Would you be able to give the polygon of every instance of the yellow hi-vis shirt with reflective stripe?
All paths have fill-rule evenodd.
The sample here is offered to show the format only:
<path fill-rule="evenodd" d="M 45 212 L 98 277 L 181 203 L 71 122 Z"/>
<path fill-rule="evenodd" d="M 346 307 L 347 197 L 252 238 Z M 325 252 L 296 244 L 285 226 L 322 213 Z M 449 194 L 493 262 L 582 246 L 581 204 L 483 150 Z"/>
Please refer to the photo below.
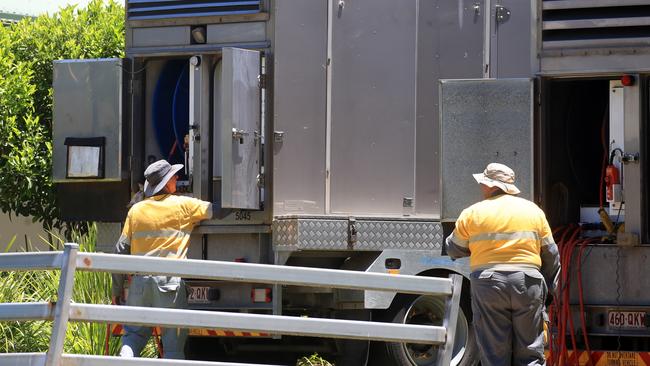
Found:
<path fill-rule="evenodd" d="M 451 239 L 456 245 L 470 249 L 470 266 L 472 271 L 487 268 L 506 268 L 510 265 L 514 267 L 521 266 L 541 267 L 542 263 L 540 255 L 542 245 L 553 242 L 552 233 L 543 211 L 531 201 L 511 195 L 505 194 L 489 198 L 473 205 L 464 210 L 456 222 L 456 226 Z"/>
<path fill-rule="evenodd" d="M 209 219 L 212 215 L 210 203 L 205 201 L 189 197 L 165 194 L 150 197 L 136 204 L 129 210 L 122 234 L 129 241 L 131 248 L 131 254 L 173 258 L 186 258 L 190 236 L 195 225 L 202 220 Z"/>

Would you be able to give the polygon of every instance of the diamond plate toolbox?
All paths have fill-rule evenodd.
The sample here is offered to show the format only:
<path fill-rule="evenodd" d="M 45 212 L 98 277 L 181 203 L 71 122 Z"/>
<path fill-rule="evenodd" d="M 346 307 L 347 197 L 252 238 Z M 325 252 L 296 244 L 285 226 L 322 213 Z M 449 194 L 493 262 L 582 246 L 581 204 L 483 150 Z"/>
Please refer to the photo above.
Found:
<path fill-rule="evenodd" d="M 273 220 L 273 244 L 277 249 L 292 250 L 348 250 L 375 251 L 389 249 L 402 249 L 433 250 L 442 248 L 443 233 L 442 226 L 438 221 L 418 221 L 365 218 L 356 218 L 352 219 L 345 217 L 338 218 L 298 217 L 280 217 Z M 356 233 L 356 240 L 351 243 L 349 233 L 352 224 Z"/>

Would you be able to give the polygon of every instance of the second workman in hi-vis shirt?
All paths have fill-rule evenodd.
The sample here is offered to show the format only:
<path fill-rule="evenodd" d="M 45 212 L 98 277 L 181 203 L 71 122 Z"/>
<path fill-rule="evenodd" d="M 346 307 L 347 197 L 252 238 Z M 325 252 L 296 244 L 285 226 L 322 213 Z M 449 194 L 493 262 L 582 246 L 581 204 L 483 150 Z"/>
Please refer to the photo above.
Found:
<path fill-rule="evenodd" d="M 193 198 L 174 195 L 176 188 L 177 172 L 184 166 L 180 164 L 170 165 L 166 160 L 160 160 L 151 164 L 145 171 L 144 199 L 131 207 L 126 218 L 121 236 L 116 245 L 115 253 L 178 259 L 186 259 L 191 232 L 196 224 L 212 217 L 212 203 Z M 137 275 L 132 277 L 126 302 L 130 306 L 143 306 L 165 308 L 185 308 L 187 304 L 187 297 L 184 284 L 179 277 L 147 275 Z M 120 357 L 138 357 L 151 334 L 151 328 L 139 326 L 125 326 Z M 185 329 L 163 328 L 162 335 L 164 358 L 184 359 L 183 349 L 187 333 Z M 123 291 L 124 275 L 113 274 L 113 296 L 118 299 Z"/>
<path fill-rule="evenodd" d="M 483 366 L 528 365 L 545 365 L 543 338 L 544 304 L 549 290 L 553 293 L 556 287 L 560 266 L 558 250 L 543 211 L 532 202 L 516 196 L 520 192 L 515 185 L 515 172 L 504 164 L 492 163 L 481 173 L 474 175 L 485 199 L 463 210 L 456 222 L 456 228 L 446 241 L 448 254 L 453 258 L 470 256 L 473 322 Z"/>

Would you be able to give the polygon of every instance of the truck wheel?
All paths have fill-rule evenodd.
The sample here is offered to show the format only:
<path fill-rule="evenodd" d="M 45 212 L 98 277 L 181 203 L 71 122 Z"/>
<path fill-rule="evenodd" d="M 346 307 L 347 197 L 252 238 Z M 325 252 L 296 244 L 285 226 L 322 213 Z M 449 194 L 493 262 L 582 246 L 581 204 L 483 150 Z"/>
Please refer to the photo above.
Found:
<path fill-rule="evenodd" d="M 407 295 L 398 295 L 389 309 L 382 316 L 382 320 L 397 323 L 433 325 L 442 325 L 445 308 L 445 297 Z M 373 365 L 385 362 L 386 365 L 401 366 L 436 366 L 438 347 L 427 345 L 399 343 L 381 343 L 377 345 L 385 356 L 381 361 L 372 363 Z M 477 364 L 479 360 L 477 346 L 471 322 L 471 306 L 468 297 L 461 300 L 461 307 L 457 324 L 454 346 L 453 356 L 451 366 L 472 366 Z"/>

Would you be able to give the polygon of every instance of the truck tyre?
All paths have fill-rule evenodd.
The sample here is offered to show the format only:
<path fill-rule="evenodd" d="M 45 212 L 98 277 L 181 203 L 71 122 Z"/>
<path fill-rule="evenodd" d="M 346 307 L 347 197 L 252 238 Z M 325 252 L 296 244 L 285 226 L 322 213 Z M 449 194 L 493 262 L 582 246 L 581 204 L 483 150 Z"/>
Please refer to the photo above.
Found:
<path fill-rule="evenodd" d="M 389 309 L 382 313 L 379 320 L 397 323 L 416 324 L 441 325 L 444 316 L 445 302 L 445 297 L 407 295 L 398 295 Z M 403 343 L 376 343 L 373 348 L 373 362 L 369 365 L 376 366 L 382 365 L 403 366 L 436 366 L 438 348 L 430 345 L 407 344 Z M 471 322 L 471 306 L 469 296 L 463 296 L 457 325 L 453 359 L 452 357 L 451 366 L 472 366 L 478 364 L 479 358 L 478 350 Z"/>

